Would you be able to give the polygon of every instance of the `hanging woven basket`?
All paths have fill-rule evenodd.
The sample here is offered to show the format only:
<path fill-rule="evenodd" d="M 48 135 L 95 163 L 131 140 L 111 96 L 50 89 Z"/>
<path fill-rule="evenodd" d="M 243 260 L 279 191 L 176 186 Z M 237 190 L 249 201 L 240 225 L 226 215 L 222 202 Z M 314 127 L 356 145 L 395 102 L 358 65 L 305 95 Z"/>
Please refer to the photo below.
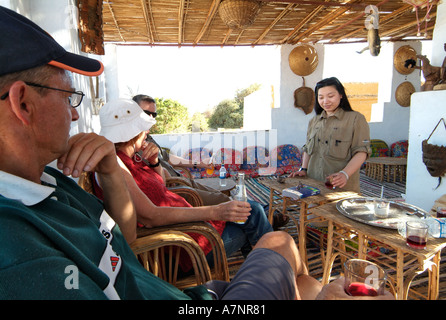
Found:
<path fill-rule="evenodd" d="M 219 13 L 221 18 L 226 25 L 231 29 L 239 30 L 240 29 L 245 29 L 251 25 L 254 21 L 260 9 L 260 2 L 253 0 L 225 0 L 220 3 L 219 9 Z"/>
<path fill-rule="evenodd" d="M 395 92 L 395 97 L 398 104 L 403 107 L 410 107 L 411 95 L 416 91 L 414 86 L 409 81 L 405 81 L 398 86 Z"/>
<path fill-rule="evenodd" d="M 422 158 L 425 165 L 429 173 L 433 177 L 443 177 L 446 173 L 446 147 L 432 144 L 431 145 L 428 141 L 441 122 L 445 125 L 446 130 L 446 121 L 442 118 L 437 124 L 433 131 L 431 133 L 428 139 L 422 141 L 422 150 L 423 154 Z"/>
<path fill-rule="evenodd" d="M 304 111 L 306 115 L 312 112 L 313 110 L 314 103 L 315 99 L 315 97 L 313 89 L 305 86 L 305 80 L 303 76 L 303 83 L 302 87 L 299 88 L 294 91 L 294 104 L 296 108 L 300 108 Z"/>

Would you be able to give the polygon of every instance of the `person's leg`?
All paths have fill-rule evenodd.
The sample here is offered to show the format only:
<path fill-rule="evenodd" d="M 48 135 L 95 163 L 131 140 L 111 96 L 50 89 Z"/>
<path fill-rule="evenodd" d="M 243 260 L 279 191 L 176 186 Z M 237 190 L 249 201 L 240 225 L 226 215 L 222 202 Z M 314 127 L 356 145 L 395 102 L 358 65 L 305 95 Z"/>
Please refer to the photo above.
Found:
<path fill-rule="evenodd" d="M 224 292 L 219 292 L 219 297 L 224 299 L 314 299 L 323 286 L 316 280 L 310 277 L 305 266 L 300 259 L 298 251 L 293 239 L 286 232 L 270 232 L 263 236 L 258 242 L 254 249 L 247 258 L 231 282 L 225 288 Z"/>
<path fill-rule="evenodd" d="M 192 185 L 192 186 L 195 190 L 199 194 L 203 201 L 203 205 L 206 206 L 215 205 L 226 202 L 231 200 L 230 197 L 223 193 L 219 191 L 196 182 L 195 180 L 191 179 L 190 181 Z"/>
<path fill-rule="evenodd" d="M 300 256 L 298 249 L 292 237 L 285 232 L 279 231 L 278 232 L 268 233 L 267 236 L 261 238 L 254 249 L 259 248 L 268 248 L 278 253 L 286 259 L 289 263 L 294 272 L 296 278 L 297 294 L 297 298 L 300 299 L 310 300 L 315 298 L 322 288 L 321 283 L 308 275 L 308 271 Z"/>
<path fill-rule="evenodd" d="M 254 247 L 262 236 L 267 233 L 273 231 L 273 229 L 267 218 L 265 214 L 262 206 L 258 203 L 254 201 L 247 201 L 251 206 L 251 214 L 246 222 L 246 223 L 238 225 L 245 233 L 251 246 Z"/>
<path fill-rule="evenodd" d="M 263 235 L 273 230 L 264 213 L 261 205 L 253 201 L 248 201 L 251 206 L 251 214 L 245 223 L 241 224 L 229 222 L 226 225 L 222 235 L 222 239 L 224 243 L 227 256 L 229 256 L 233 253 L 241 249 L 242 253 L 245 258 L 252 250 L 252 249 Z"/>

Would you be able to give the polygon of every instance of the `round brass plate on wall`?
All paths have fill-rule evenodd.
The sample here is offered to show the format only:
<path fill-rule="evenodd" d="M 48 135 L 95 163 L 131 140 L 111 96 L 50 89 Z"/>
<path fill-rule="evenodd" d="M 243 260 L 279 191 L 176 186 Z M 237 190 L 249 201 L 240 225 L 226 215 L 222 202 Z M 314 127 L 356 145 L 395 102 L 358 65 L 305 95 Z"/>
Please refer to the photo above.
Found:
<path fill-rule="evenodd" d="M 406 81 L 406 82 L 401 83 L 397 88 L 395 92 L 395 97 L 398 104 L 403 107 L 409 107 L 410 105 L 410 98 L 412 94 L 416 91 L 414 87 L 410 82 Z"/>
<path fill-rule="evenodd" d="M 317 52 L 315 48 L 309 45 L 299 45 L 290 52 L 289 59 L 289 64 L 292 71 L 296 74 L 300 76 L 305 76 L 309 75 L 314 72 L 318 64 L 318 57 Z"/>
<path fill-rule="evenodd" d="M 414 66 L 409 66 L 409 64 L 406 68 L 406 60 L 414 60 L 416 64 L 417 59 L 416 55 L 417 55 L 416 51 L 411 46 L 407 45 L 401 47 L 395 52 L 394 59 L 394 66 L 397 71 L 401 74 L 406 75 L 411 73 L 415 70 Z"/>

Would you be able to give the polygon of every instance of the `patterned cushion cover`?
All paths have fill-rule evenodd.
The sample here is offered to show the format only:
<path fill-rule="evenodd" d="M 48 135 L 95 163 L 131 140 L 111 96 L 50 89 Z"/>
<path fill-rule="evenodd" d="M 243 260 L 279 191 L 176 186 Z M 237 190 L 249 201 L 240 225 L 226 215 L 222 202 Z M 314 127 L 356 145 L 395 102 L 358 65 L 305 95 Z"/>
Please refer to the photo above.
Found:
<path fill-rule="evenodd" d="M 394 157 L 402 157 L 407 158 L 408 148 L 408 140 L 399 140 L 401 141 L 394 142 L 391 146 L 391 156 Z"/>
<path fill-rule="evenodd" d="M 378 139 L 371 139 L 371 141 L 370 143 L 372 152 L 371 157 L 383 157 L 390 156 L 389 148 L 386 142 L 382 140 Z"/>
<path fill-rule="evenodd" d="M 201 147 L 199 148 L 193 148 L 188 150 L 183 156 L 183 158 L 188 159 L 192 159 L 193 161 L 200 162 L 205 159 L 212 157 L 212 153 L 209 149 Z M 188 168 L 191 174 L 194 179 L 198 179 L 204 177 L 206 174 L 206 169 L 202 168 L 198 168 L 196 169 L 192 168 Z"/>
<path fill-rule="evenodd" d="M 259 168 L 263 168 L 268 167 L 269 163 L 269 152 L 267 148 L 259 146 L 250 146 L 243 149 L 243 162 L 240 167 L 241 171 L 245 173 L 246 176 L 255 177 L 259 176 Z"/>
<path fill-rule="evenodd" d="M 242 157 L 241 152 L 231 148 L 222 148 L 217 151 L 213 160 L 214 164 L 215 164 L 215 168 L 213 176 L 218 177 L 220 168 L 221 168 L 221 163 L 224 163 L 227 173 L 228 177 L 235 175 L 240 169 L 242 162 Z"/>
<path fill-rule="evenodd" d="M 271 165 L 275 164 L 274 163 L 273 157 L 276 157 L 277 169 L 276 174 L 283 174 L 292 172 L 299 169 L 301 165 L 302 161 L 301 154 L 299 150 L 295 145 L 289 144 L 284 144 L 277 147 L 272 150 L 271 155 Z"/>

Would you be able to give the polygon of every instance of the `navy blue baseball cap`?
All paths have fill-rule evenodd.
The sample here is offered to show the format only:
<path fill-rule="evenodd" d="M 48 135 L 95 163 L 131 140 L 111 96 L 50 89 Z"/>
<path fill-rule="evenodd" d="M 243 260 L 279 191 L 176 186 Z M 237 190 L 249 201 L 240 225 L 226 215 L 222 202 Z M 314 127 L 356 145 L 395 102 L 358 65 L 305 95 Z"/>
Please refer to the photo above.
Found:
<path fill-rule="evenodd" d="M 45 31 L 32 21 L 21 15 L 7 8 L 0 6 L 0 76 L 25 70 L 47 64 L 87 76 L 96 76 L 102 74 L 104 67 L 100 61 L 76 54 L 68 52 L 61 46 Z"/>

